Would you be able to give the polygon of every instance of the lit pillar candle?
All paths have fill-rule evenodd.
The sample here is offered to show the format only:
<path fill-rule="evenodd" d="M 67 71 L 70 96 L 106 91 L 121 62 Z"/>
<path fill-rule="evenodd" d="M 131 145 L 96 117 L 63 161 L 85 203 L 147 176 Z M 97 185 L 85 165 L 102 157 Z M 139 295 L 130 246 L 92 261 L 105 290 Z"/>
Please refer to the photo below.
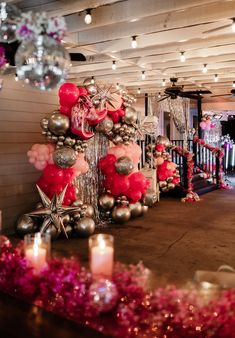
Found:
<path fill-rule="evenodd" d="M 105 278 L 110 279 L 112 278 L 113 268 L 114 255 L 113 240 L 113 236 L 104 234 L 99 234 L 90 237 L 89 241 L 90 255 L 90 268 L 92 275 L 94 279 L 98 279 Z"/>
<path fill-rule="evenodd" d="M 24 240 L 25 246 L 25 257 L 29 264 L 33 267 L 35 274 L 39 274 L 42 269 L 46 267 L 47 263 L 47 259 L 49 247 L 50 247 L 49 242 L 50 238 L 49 240 L 48 236 L 44 237 L 39 233 L 35 233 L 37 234 L 26 235 Z"/>

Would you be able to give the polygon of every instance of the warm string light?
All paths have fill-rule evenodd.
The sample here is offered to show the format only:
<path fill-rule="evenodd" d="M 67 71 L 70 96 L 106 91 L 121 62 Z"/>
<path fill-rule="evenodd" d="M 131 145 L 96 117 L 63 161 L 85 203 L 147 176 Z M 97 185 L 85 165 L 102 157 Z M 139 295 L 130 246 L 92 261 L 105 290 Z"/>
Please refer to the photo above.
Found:
<path fill-rule="evenodd" d="M 118 82 L 116 85 L 116 89 L 119 90 L 120 88 L 120 86 Z"/>
<path fill-rule="evenodd" d="M 233 81 L 232 87 L 235 88 L 235 81 Z"/>
<path fill-rule="evenodd" d="M 162 81 L 162 85 L 163 87 L 166 86 L 166 80 L 164 78 Z"/>
<path fill-rule="evenodd" d="M 141 89 L 139 87 L 137 93 L 140 94 L 141 93 Z"/>
<path fill-rule="evenodd" d="M 92 76 L 91 79 L 91 84 L 94 84 L 95 83 L 94 76 Z"/>
<path fill-rule="evenodd" d="M 17 72 L 15 75 L 15 81 L 16 81 L 20 80 L 18 78 Z"/>
<path fill-rule="evenodd" d="M 146 71 L 142 71 L 141 77 L 143 81 L 146 77 L 145 72 Z"/>
<path fill-rule="evenodd" d="M 207 73 L 208 68 L 207 70 L 207 64 L 204 64 L 203 67 L 202 71 L 203 73 Z"/>
<path fill-rule="evenodd" d="M 132 36 L 132 43 L 131 41 L 132 48 L 136 48 L 137 46 L 137 39 L 136 41 L 137 36 Z"/>
<path fill-rule="evenodd" d="M 159 91 L 158 95 L 158 99 L 161 99 L 161 93 Z"/>
<path fill-rule="evenodd" d="M 185 62 L 186 61 L 185 52 L 181 52 L 180 56 L 180 60 L 181 62 Z"/>
<path fill-rule="evenodd" d="M 232 27 L 232 31 L 235 32 L 235 18 L 231 19 L 233 20 Z"/>
<path fill-rule="evenodd" d="M 214 82 L 218 82 L 218 74 L 215 74 L 214 77 Z"/>
<path fill-rule="evenodd" d="M 115 59 L 112 63 L 112 70 L 116 70 L 116 62 Z"/>
<path fill-rule="evenodd" d="M 86 12 L 86 14 L 84 20 L 87 25 L 91 24 L 92 20 L 91 11 L 91 9 L 87 9 Z"/>

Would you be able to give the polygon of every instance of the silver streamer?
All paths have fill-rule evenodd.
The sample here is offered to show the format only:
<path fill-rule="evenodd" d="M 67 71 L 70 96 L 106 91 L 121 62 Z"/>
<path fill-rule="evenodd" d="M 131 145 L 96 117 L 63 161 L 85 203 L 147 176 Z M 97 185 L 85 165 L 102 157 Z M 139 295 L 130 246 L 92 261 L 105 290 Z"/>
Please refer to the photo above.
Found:
<path fill-rule="evenodd" d="M 79 192 L 79 197 L 84 203 L 91 204 L 94 208 L 95 215 L 94 219 L 96 223 L 96 227 L 100 227 L 105 225 L 105 222 L 101 220 L 99 216 L 98 203 L 98 197 L 103 191 L 103 184 L 104 178 L 100 171 L 98 167 L 98 163 L 100 159 L 106 155 L 109 147 L 109 142 L 106 136 L 99 132 L 95 132 L 95 136 L 88 141 L 88 146 L 85 152 L 85 158 L 89 164 L 89 171 L 85 174 L 78 177 L 77 181 L 77 185 Z"/>

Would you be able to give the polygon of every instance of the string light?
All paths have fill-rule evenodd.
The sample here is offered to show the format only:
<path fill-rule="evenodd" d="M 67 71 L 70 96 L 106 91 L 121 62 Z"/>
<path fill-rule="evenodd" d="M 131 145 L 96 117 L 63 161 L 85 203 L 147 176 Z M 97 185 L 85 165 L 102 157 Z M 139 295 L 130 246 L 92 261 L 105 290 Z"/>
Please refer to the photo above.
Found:
<path fill-rule="evenodd" d="M 214 77 L 214 82 L 218 82 L 218 74 L 215 74 Z"/>
<path fill-rule="evenodd" d="M 92 76 L 91 79 L 91 84 L 94 84 L 95 83 L 94 76 Z"/>
<path fill-rule="evenodd" d="M 86 14 L 84 20 L 87 25 L 91 24 L 92 20 L 91 11 L 91 9 L 87 9 L 86 12 Z"/>
<path fill-rule="evenodd" d="M 159 91 L 158 95 L 158 99 L 162 98 L 161 97 L 161 93 Z"/>
<path fill-rule="evenodd" d="M 235 88 L 235 81 L 233 81 L 232 87 Z"/>
<path fill-rule="evenodd" d="M 203 67 L 202 71 L 203 73 L 207 73 L 208 68 L 207 70 L 207 64 L 204 64 Z"/>
<path fill-rule="evenodd" d="M 185 62 L 186 61 L 185 52 L 181 52 L 180 59 L 181 62 Z"/>
<path fill-rule="evenodd" d="M 131 41 L 132 48 L 136 48 L 137 46 L 137 39 L 136 41 L 137 36 L 132 36 L 132 43 Z"/>
<path fill-rule="evenodd" d="M 116 70 L 116 62 L 115 59 L 112 63 L 112 70 Z"/>
<path fill-rule="evenodd" d="M 233 20 L 232 27 L 232 31 L 235 32 L 235 18 L 231 19 Z"/>
<path fill-rule="evenodd" d="M 137 93 L 140 94 L 141 93 L 141 89 L 139 87 Z"/>
<path fill-rule="evenodd" d="M 18 78 L 17 72 L 15 75 L 15 81 L 16 81 L 20 80 Z"/>
<path fill-rule="evenodd" d="M 164 78 L 162 81 L 162 85 L 163 87 L 166 86 L 166 80 Z"/>
<path fill-rule="evenodd" d="M 143 81 L 146 77 L 145 74 L 145 71 L 142 71 L 141 77 Z"/>
<path fill-rule="evenodd" d="M 120 88 L 120 86 L 118 82 L 116 85 L 116 89 L 119 90 Z"/>

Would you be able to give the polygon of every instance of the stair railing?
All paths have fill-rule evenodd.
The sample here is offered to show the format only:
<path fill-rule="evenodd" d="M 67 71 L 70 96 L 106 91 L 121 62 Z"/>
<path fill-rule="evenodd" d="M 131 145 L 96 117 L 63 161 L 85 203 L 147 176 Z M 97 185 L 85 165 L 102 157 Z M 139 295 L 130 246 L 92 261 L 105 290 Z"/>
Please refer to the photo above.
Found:
<path fill-rule="evenodd" d="M 194 160 L 195 168 L 200 171 L 206 173 L 207 177 L 212 179 L 214 184 L 216 184 L 218 188 L 226 188 L 223 177 L 224 177 L 223 162 L 224 153 L 222 149 L 217 147 L 214 147 L 208 144 L 203 140 L 195 136 L 193 140 L 193 146 Z"/>

